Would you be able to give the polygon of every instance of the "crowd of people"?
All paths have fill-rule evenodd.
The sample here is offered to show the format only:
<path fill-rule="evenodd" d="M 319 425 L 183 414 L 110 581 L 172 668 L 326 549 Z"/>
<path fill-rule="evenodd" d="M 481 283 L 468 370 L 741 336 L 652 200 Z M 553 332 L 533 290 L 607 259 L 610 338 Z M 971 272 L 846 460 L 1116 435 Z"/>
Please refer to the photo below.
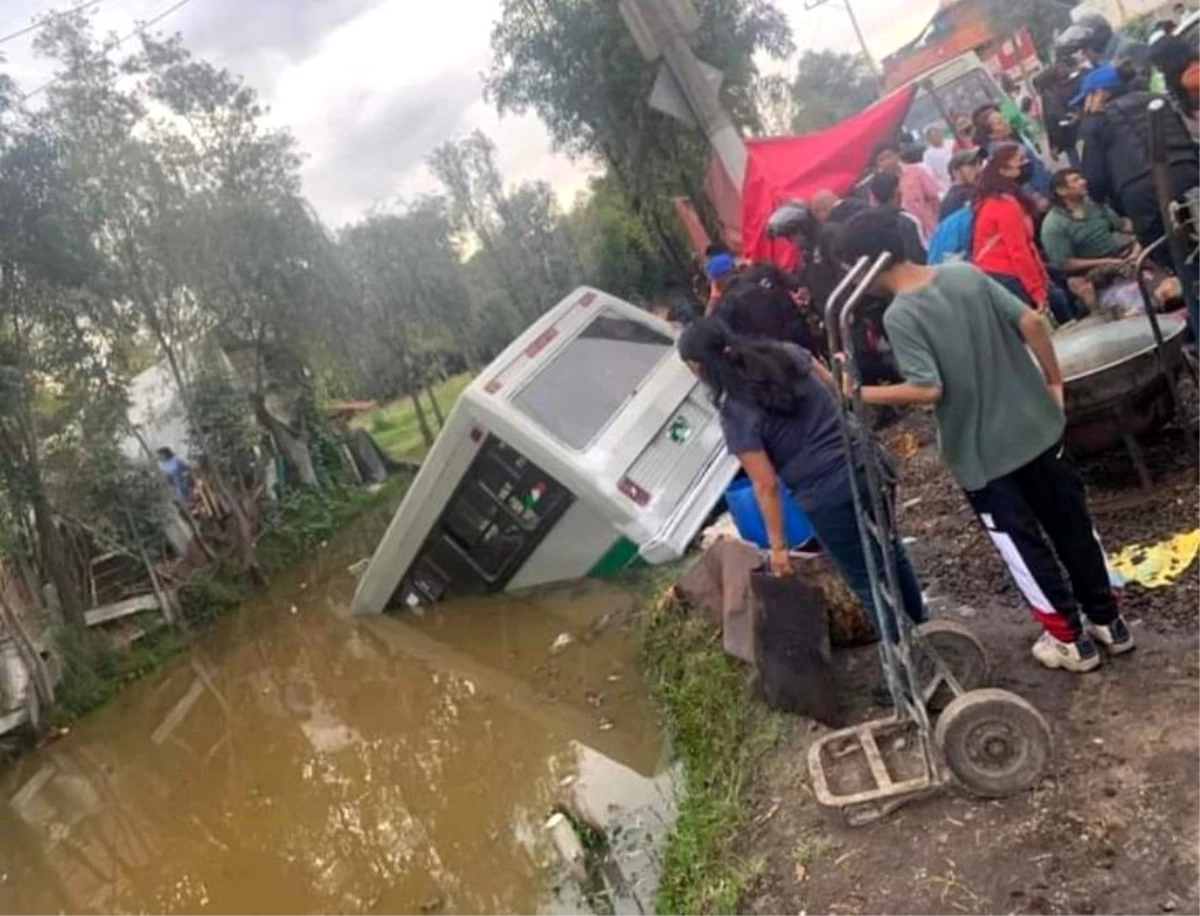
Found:
<path fill-rule="evenodd" d="M 865 432 L 846 455 L 821 317 L 825 302 L 850 263 L 888 253 L 888 264 L 871 286 L 854 341 L 867 403 L 886 411 L 924 404 L 935 411 L 943 459 L 1043 628 L 1032 655 L 1046 666 L 1080 673 L 1101 664 L 1100 649 L 1119 655 L 1135 645 L 1111 591 L 1104 555 L 1089 515 L 1082 481 L 1063 451 L 1063 379 L 1049 337 L 1054 324 L 1078 319 L 1096 309 L 1108 284 L 1130 281 L 1138 255 L 1164 233 L 1150 143 L 1152 101 L 1167 104 L 1165 142 L 1171 195 L 1182 202 L 1200 183 L 1200 154 L 1187 118 L 1195 114 L 1194 78 L 1185 76 L 1189 62 L 1136 45 L 1086 16 L 1060 39 L 1060 58 L 1037 83 L 1045 96 L 1076 72 L 1070 97 L 1042 108 L 1046 136 L 1062 167 L 1050 168 L 1028 126 L 1027 114 L 1011 102 L 990 104 L 926 130 L 924 150 L 886 142 L 873 152 L 869 175 L 845 198 L 828 189 L 778 207 L 767 222 L 767 236 L 795 247 L 800 267 L 795 274 L 768 263 L 744 263 L 721 244 L 706 252 L 710 294 L 704 316 L 687 323 L 679 338 L 679 353 L 711 390 L 729 446 L 751 480 L 766 522 L 773 571 L 790 573 L 779 486 L 792 494 L 849 586 L 869 604 L 870 586 L 850 488 L 866 449 L 878 447 Z M 1174 264 L 1163 246 L 1155 270 L 1180 274 L 1158 307 L 1173 310 L 1187 301 L 1195 333 L 1195 264 Z M 925 618 L 918 580 L 900 542 L 891 545 L 901 584 L 901 605 L 914 622 Z M 1149 75 L 1159 75 L 1170 88 L 1165 94 L 1150 89 Z"/>

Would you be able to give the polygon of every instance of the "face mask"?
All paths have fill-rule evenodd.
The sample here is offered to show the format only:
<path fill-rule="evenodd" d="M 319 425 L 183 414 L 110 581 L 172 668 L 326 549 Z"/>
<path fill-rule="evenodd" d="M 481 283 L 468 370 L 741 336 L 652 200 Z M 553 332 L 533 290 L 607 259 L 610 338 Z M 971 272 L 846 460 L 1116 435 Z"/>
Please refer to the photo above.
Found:
<path fill-rule="evenodd" d="M 1021 166 L 1021 167 L 1017 177 L 1017 182 L 1023 185 L 1029 183 L 1033 176 L 1033 168 L 1032 163 L 1027 162 Z"/>

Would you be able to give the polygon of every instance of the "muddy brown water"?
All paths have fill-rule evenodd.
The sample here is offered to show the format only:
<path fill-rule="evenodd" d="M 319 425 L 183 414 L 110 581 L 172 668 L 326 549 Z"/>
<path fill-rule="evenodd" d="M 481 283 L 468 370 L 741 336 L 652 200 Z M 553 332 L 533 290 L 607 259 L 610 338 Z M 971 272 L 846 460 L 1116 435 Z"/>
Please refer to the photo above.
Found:
<path fill-rule="evenodd" d="M 17 760 L 0 777 L 0 912 L 461 912 L 652 911 L 657 858 L 669 827 L 672 787 L 665 749 L 637 671 L 633 640 L 619 619 L 634 600 L 627 590 L 593 583 L 447 605 L 424 618 L 351 618 L 346 610 L 355 582 L 346 567 L 370 551 L 374 532 L 350 537 L 221 622 L 185 657 L 128 690 L 54 744 Z M 543 825 L 558 804 L 612 831 L 609 896 L 585 900 L 577 882 L 569 880 Z M 550 649 L 562 632 L 572 641 L 556 653 Z"/>

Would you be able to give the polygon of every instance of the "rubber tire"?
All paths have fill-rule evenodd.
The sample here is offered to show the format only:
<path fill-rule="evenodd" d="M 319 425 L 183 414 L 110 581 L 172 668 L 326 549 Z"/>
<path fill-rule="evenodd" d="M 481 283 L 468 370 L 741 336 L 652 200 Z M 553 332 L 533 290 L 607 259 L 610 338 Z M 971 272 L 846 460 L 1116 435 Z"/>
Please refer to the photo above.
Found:
<path fill-rule="evenodd" d="M 990 660 L 982 643 L 968 627 L 955 621 L 945 620 L 931 620 L 918 625 L 914 629 L 933 650 L 938 652 L 965 692 L 981 689 L 990 683 L 991 669 Z M 946 707 L 954 696 L 948 687 L 943 686 L 930 698 L 929 708 L 937 712 Z M 923 684 L 922 660 L 917 658 L 918 677 Z"/>
<path fill-rule="evenodd" d="M 1001 798 L 1027 790 L 1040 779 L 1052 755 L 1053 743 L 1050 727 L 1040 712 L 1024 698 L 1005 690 L 990 688 L 961 694 L 947 706 L 936 723 L 934 741 L 955 779 L 971 793 L 984 798 Z M 1017 759 L 1002 768 L 990 767 L 978 760 L 970 744 L 981 739 L 980 728 L 1006 733 L 999 737 L 1009 743 L 1009 753 L 1018 754 Z"/>

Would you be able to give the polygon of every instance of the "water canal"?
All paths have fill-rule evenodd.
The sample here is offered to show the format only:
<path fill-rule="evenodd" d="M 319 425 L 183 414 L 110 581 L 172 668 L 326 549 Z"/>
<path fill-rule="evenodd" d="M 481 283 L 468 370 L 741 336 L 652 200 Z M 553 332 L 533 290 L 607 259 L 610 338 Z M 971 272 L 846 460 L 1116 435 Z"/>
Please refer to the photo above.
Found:
<path fill-rule="evenodd" d="M 130 688 L 59 741 L 15 761 L 0 777 L 0 912 L 556 912 L 653 910 L 657 858 L 669 827 L 672 785 L 664 744 L 637 672 L 633 640 L 624 622 L 634 598 L 616 586 L 591 583 L 444 606 L 425 617 L 351 618 L 346 611 L 355 581 L 348 568 L 371 549 L 376 531 L 350 533 L 204 635 L 187 655 Z M 597 897 L 569 877 L 544 825 L 559 806 L 608 830 L 613 852 Z"/>

